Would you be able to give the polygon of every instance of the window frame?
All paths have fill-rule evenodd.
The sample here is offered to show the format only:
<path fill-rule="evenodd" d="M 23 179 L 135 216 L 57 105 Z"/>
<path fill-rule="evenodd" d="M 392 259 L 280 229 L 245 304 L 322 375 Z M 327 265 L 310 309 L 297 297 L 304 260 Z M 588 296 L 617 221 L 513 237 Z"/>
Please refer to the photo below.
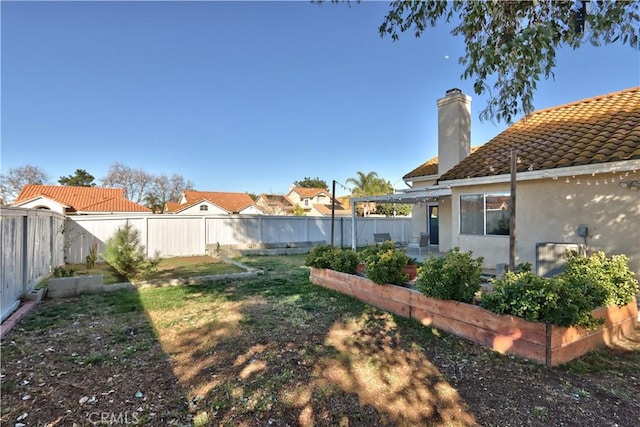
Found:
<path fill-rule="evenodd" d="M 508 197 L 510 202 L 510 191 L 494 191 L 492 192 L 474 193 L 460 194 L 458 198 L 459 228 L 458 226 L 459 235 L 470 236 L 482 236 L 484 237 L 489 236 L 508 237 L 510 233 L 503 234 L 487 233 L 487 211 L 496 212 L 496 209 L 487 209 L 487 199 L 490 197 Z M 463 226 L 463 197 L 477 197 L 482 196 L 482 233 L 477 233 L 463 232 L 462 228 Z M 509 212 L 511 207 L 509 205 L 506 211 Z"/>

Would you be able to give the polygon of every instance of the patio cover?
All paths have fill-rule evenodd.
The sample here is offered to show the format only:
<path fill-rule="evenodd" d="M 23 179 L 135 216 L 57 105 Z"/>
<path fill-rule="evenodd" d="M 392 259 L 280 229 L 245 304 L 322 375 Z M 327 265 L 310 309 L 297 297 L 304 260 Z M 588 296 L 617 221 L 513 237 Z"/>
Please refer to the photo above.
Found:
<path fill-rule="evenodd" d="M 356 241 L 355 237 L 356 233 L 356 203 L 361 202 L 391 203 L 414 204 L 426 203 L 442 197 L 451 196 L 451 187 L 446 187 L 434 186 L 432 187 L 426 187 L 418 189 L 410 189 L 400 193 L 377 196 L 368 196 L 358 197 L 350 199 L 352 216 L 351 226 L 352 224 L 352 249 L 356 250 Z"/>

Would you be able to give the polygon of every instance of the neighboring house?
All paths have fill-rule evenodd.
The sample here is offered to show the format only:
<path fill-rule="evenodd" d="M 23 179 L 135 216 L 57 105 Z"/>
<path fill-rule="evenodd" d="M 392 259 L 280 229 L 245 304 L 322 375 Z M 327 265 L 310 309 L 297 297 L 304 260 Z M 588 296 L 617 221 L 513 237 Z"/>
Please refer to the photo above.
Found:
<path fill-rule="evenodd" d="M 185 215 L 219 215 L 242 214 L 255 214 L 259 215 L 264 213 L 254 204 L 253 199 L 246 193 L 220 192 L 212 192 L 189 190 L 184 190 L 179 204 L 171 203 L 167 203 L 165 207 L 165 213 Z"/>
<path fill-rule="evenodd" d="M 607 255 L 624 254 L 628 256 L 631 269 L 640 276 L 640 86 L 531 113 L 470 154 L 470 98 L 457 90 L 448 91 L 446 96 L 438 101 L 439 145 L 439 160 L 432 159 L 405 175 L 404 179 L 412 189 L 392 200 L 414 203 L 413 222 L 414 232 L 428 231 L 441 252 L 456 246 L 483 257 L 486 268 L 509 262 L 510 154 L 513 149 L 517 155 L 516 214 L 516 263 L 529 262 L 536 266 L 536 246 L 547 242 L 585 244 L 589 252 L 603 250 Z"/>
<path fill-rule="evenodd" d="M 256 204 L 265 214 L 272 215 L 293 215 L 295 210 L 295 205 L 287 196 L 274 194 L 261 194 L 256 200 Z"/>
<path fill-rule="evenodd" d="M 317 188 L 292 187 L 286 197 L 296 206 L 300 206 L 304 214 L 308 216 L 332 216 L 332 198 L 330 193 L 327 189 Z M 336 200 L 335 208 L 336 216 L 338 211 L 342 215 L 351 215 L 350 210 L 342 206 Z"/>
<path fill-rule="evenodd" d="M 79 215 L 123 213 L 151 213 L 151 209 L 124 198 L 124 189 L 112 188 L 69 186 L 39 185 L 28 184 L 24 186 L 17 198 L 12 204 L 12 206 L 28 208 L 45 209 L 68 215 Z"/>

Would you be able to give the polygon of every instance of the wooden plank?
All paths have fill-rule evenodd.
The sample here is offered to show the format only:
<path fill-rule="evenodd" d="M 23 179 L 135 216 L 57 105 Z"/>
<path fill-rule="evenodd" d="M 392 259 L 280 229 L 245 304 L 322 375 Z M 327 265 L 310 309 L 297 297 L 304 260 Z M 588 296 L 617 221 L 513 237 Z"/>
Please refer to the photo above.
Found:
<path fill-rule="evenodd" d="M 431 326 L 470 340 L 499 352 L 512 354 L 551 366 L 556 366 L 580 356 L 602 345 L 614 343 L 623 336 L 632 333 L 637 321 L 637 307 L 635 301 L 622 308 L 613 307 L 598 309 L 593 314 L 606 319 L 608 325 L 596 331 L 589 331 L 579 328 L 565 328 L 528 321 L 514 316 L 497 315 L 480 307 L 456 301 L 441 300 L 427 297 L 415 290 L 393 285 L 378 285 L 368 279 L 358 276 L 324 270 L 316 272 L 312 270 L 311 281 L 355 297 L 367 303 L 400 315 L 413 318 L 426 326 Z"/>
<path fill-rule="evenodd" d="M 436 299 L 427 297 L 416 291 L 412 296 L 411 305 L 415 308 L 421 308 L 421 309 L 452 318 L 461 319 L 480 328 L 496 331 L 498 333 L 509 336 L 514 333 L 519 333 L 528 341 L 544 346 L 546 342 L 545 331 L 545 325 L 540 323 L 530 322 L 514 316 L 498 315 L 480 307 L 456 301 L 449 301 Z"/>
<path fill-rule="evenodd" d="M 412 310 L 412 317 L 421 323 L 426 326 L 432 326 L 447 332 L 470 340 L 503 354 L 507 353 L 512 354 L 542 363 L 544 363 L 546 355 L 546 351 L 545 346 L 522 339 L 519 333 L 515 333 L 511 335 L 502 334 L 495 331 L 484 329 L 460 320 L 440 315 L 414 307 Z"/>
<path fill-rule="evenodd" d="M 591 313 L 596 317 L 607 319 L 604 328 L 616 326 L 627 321 L 628 319 L 637 320 L 637 306 L 634 297 L 634 301 L 622 307 L 600 307 Z M 567 328 L 563 327 L 553 326 L 551 338 L 551 348 L 562 346 L 581 339 L 586 336 L 591 334 L 591 331 L 576 327 Z"/>

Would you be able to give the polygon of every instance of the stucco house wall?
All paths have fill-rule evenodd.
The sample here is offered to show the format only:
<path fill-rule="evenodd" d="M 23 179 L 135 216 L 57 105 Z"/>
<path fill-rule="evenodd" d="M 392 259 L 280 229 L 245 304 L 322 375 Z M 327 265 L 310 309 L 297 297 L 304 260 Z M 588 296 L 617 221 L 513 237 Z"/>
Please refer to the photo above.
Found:
<path fill-rule="evenodd" d="M 21 208 L 47 209 L 61 214 L 65 214 L 65 207 L 61 204 L 51 199 L 44 197 L 40 197 L 20 205 Z"/>
<path fill-rule="evenodd" d="M 535 267 L 537 243 L 551 242 L 558 243 L 585 243 L 584 238 L 577 235 L 577 226 L 584 225 L 588 226 L 587 248 L 588 252 L 603 251 L 608 255 L 625 254 L 629 259 L 629 266 L 640 278 L 640 192 L 619 187 L 621 174 L 603 174 L 541 179 L 516 182 L 516 263 L 529 262 Z M 465 251 L 473 251 L 475 256 L 484 256 L 484 267 L 494 268 L 497 263 L 509 263 L 509 236 L 495 236 L 465 235 L 460 233 L 460 195 L 499 192 L 509 192 L 509 183 L 453 187 L 451 202 L 454 215 L 445 215 L 441 201 L 441 230 L 446 230 L 443 220 L 448 216 L 452 221 L 450 231 L 452 243 Z M 442 251 L 450 249 L 444 242 L 444 233 L 440 233 Z"/>
<path fill-rule="evenodd" d="M 201 203 L 198 203 L 190 207 L 175 213 L 181 215 L 224 215 L 228 214 L 228 212 L 213 204 L 206 201 L 202 201 Z M 201 205 L 207 206 L 207 210 L 203 212 L 200 208 Z"/>

